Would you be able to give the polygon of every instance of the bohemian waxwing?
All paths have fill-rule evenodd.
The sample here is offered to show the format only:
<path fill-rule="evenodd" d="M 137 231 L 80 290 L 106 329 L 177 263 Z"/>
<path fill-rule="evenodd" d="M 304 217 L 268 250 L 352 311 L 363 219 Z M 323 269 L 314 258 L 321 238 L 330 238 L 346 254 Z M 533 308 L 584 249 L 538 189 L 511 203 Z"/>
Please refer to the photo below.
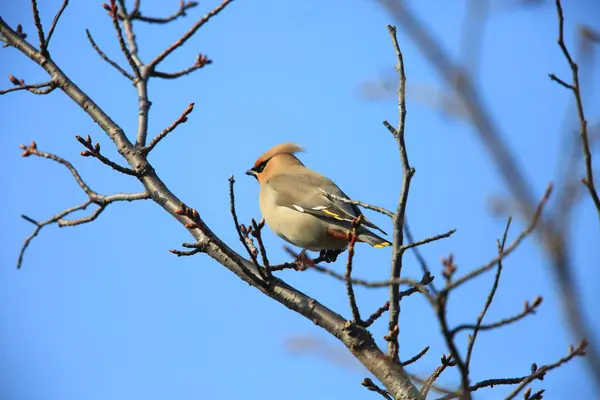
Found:
<path fill-rule="evenodd" d="M 333 194 L 345 198 L 349 198 L 333 181 L 305 167 L 294 154 L 304 149 L 292 143 L 283 143 L 270 149 L 258 158 L 253 167 L 245 173 L 257 179 L 260 185 L 259 202 L 261 212 L 267 224 L 273 232 L 286 241 L 300 248 L 313 251 L 334 250 L 344 250 L 348 245 L 347 235 L 355 218 L 362 214 L 358 207 L 329 197 L 326 194 Z M 364 217 L 357 229 L 358 241 L 365 242 L 376 248 L 381 248 L 392 244 L 366 228 L 373 228 L 386 233 Z"/>

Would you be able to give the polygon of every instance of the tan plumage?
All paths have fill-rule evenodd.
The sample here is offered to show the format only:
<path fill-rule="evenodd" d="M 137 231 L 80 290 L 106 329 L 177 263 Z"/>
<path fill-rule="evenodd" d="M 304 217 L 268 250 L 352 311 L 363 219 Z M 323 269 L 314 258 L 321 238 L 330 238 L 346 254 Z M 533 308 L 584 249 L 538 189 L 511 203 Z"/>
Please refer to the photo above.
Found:
<path fill-rule="evenodd" d="M 326 194 L 332 194 L 342 197 L 349 198 L 335 183 L 326 177 L 305 167 L 294 154 L 304 150 L 294 143 L 284 143 L 273 147 L 258 158 L 252 169 L 248 170 L 247 174 L 256 177 L 260 185 L 259 202 L 260 209 L 267 224 L 276 234 L 288 242 L 300 248 L 314 251 L 329 250 L 343 250 L 348 246 L 347 234 L 354 219 L 362 214 L 358 207 L 332 198 Z M 388 241 L 370 231 L 367 227 L 383 231 L 363 216 L 362 221 L 358 229 L 358 241 L 366 242 L 377 248 L 391 245 Z"/>

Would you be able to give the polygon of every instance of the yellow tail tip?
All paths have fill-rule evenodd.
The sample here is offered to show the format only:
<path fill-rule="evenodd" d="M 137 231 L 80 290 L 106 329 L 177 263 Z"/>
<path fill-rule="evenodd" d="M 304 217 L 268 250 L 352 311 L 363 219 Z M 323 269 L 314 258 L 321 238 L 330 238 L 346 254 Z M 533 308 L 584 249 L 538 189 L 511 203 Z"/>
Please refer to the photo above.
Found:
<path fill-rule="evenodd" d="M 386 241 L 381 243 L 380 243 L 373 246 L 375 248 L 383 248 L 391 245 L 391 243 Z"/>

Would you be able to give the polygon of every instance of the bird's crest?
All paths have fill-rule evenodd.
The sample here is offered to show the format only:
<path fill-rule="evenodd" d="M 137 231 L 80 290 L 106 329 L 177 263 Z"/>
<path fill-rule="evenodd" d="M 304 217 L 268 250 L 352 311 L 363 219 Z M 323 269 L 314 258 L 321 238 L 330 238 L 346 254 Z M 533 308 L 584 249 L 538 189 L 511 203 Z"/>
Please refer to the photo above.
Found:
<path fill-rule="evenodd" d="M 289 143 L 283 143 L 275 146 L 268 150 L 259 157 L 255 162 L 254 167 L 256 167 L 260 164 L 268 160 L 277 155 L 284 154 L 292 154 L 303 151 L 305 149 L 296 144 L 288 142 Z"/>

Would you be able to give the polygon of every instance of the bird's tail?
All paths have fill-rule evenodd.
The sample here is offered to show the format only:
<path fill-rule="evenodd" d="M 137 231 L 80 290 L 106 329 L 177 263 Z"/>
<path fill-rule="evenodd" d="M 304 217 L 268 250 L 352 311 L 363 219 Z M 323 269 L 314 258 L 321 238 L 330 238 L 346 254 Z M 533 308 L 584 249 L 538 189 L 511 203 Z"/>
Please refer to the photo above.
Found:
<path fill-rule="evenodd" d="M 367 243 L 375 248 L 381 248 L 386 247 L 391 245 L 391 243 L 385 239 L 381 237 L 367 229 L 360 227 L 359 230 L 358 241 L 361 241 Z"/>

